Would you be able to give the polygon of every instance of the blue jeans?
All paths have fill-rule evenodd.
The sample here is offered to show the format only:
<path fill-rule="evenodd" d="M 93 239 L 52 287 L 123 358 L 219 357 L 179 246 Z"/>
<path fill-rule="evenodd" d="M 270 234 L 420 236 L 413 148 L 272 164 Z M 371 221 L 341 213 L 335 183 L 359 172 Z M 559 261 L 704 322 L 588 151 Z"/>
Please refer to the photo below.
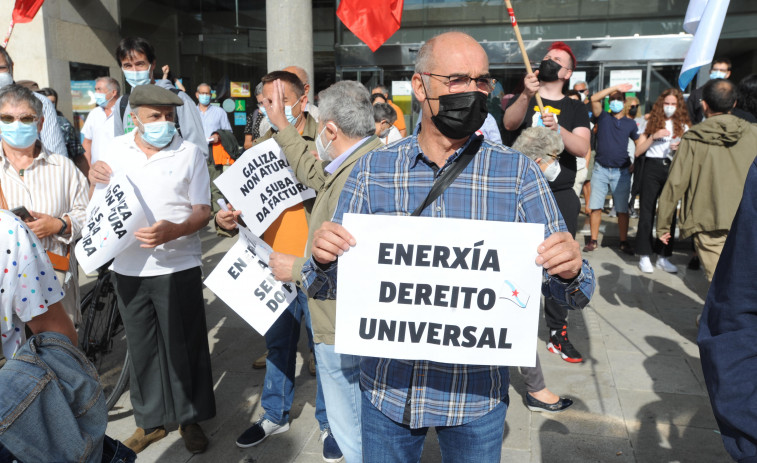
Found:
<path fill-rule="evenodd" d="M 351 355 L 335 353 L 334 346 L 318 342 L 315 346 L 317 361 L 318 378 L 323 386 L 323 392 L 328 413 L 329 424 L 335 438 L 345 458 L 346 463 L 358 463 L 362 461 L 361 419 L 362 395 L 360 389 L 360 357 Z"/>
<path fill-rule="evenodd" d="M 613 203 L 617 213 L 627 213 L 630 194 L 631 182 L 631 176 L 628 167 L 618 168 L 607 168 L 595 161 L 591 184 L 591 196 L 589 202 L 590 209 L 595 210 L 603 209 L 605 200 L 608 190 L 612 191 Z"/>
<path fill-rule="evenodd" d="M 266 366 L 265 382 L 261 398 L 261 405 L 265 411 L 264 418 L 272 422 L 283 425 L 289 421 L 289 413 L 294 399 L 294 381 L 296 362 L 297 345 L 299 340 L 301 322 L 304 318 L 308 332 L 312 332 L 306 294 L 297 289 L 297 297 L 286 310 L 273 324 L 266 333 L 265 338 L 268 351 Z M 322 431 L 329 427 L 320 379 L 318 378 L 315 416 Z"/>
<path fill-rule="evenodd" d="M 58 333 L 48 332 L 32 336 L 17 353 L 0 371 L 0 449 L 0 456 L 7 457 L 11 453 L 23 461 L 73 461 L 100 462 L 103 454 L 103 441 L 107 423 L 107 412 L 105 401 L 96 370 L 82 352 L 72 345 L 67 337 Z"/>
<path fill-rule="evenodd" d="M 502 402 L 487 414 L 480 418 L 459 426 L 441 426 L 436 428 L 443 463 L 495 463 L 500 461 L 506 411 L 508 406 Z M 428 428 L 412 429 L 408 426 L 395 422 L 387 417 L 370 402 L 367 393 L 363 393 L 362 406 L 363 459 L 365 463 L 419 462 Z"/>

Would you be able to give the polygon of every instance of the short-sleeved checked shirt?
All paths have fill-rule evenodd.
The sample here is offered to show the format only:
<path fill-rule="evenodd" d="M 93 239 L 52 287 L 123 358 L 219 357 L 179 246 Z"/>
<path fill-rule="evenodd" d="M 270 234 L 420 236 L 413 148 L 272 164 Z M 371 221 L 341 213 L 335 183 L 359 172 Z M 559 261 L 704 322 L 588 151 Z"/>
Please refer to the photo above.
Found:
<path fill-rule="evenodd" d="M 422 360 L 416 361 L 364 357 L 361 361 L 361 385 L 370 395 L 370 401 L 390 419 L 408 424 L 412 428 L 462 425 L 486 414 L 502 401 L 508 401 L 508 367 L 449 364 Z M 423 216 L 518 222 L 540 223 L 545 225 L 545 237 L 566 229 L 549 187 L 538 166 L 523 155 L 506 147 L 484 140 L 474 159 L 448 188 L 422 212 Z M 462 148 L 447 160 L 441 170 L 422 153 L 416 136 L 412 136 L 365 155 L 355 166 L 342 191 L 333 220 L 340 224 L 345 213 L 408 215 L 424 200 L 436 178 L 460 157 Z M 580 274 L 570 282 L 545 273 L 544 293 L 574 308 L 583 308 L 594 291 L 594 274 L 585 260 Z M 311 258 L 303 268 L 303 282 L 312 298 L 336 299 L 336 264 L 322 270 Z"/>

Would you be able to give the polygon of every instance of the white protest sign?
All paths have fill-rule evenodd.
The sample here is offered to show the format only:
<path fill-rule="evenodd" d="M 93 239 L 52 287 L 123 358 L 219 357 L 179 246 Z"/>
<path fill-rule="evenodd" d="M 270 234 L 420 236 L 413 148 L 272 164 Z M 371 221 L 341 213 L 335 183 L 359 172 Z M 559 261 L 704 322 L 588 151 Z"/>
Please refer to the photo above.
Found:
<path fill-rule="evenodd" d="M 149 225 L 143 209 L 136 195 L 132 184 L 126 175 L 113 176 L 104 192 L 98 192 L 93 197 L 93 201 L 88 208 L 89 213 L 87 222 L 82 231 L 82 238 L 75 247 L 75 254 L 78 262 L 86 273 L 91 273 L 115 257 L 136 241 L 134 231 Z"/>
<path fill-rule="evenodd" d="M 257 257 L 267 265 L 269 265 L 270 256 L 273 250 L 268 244 L 258 237 L 253 234 L 249 229 L 238 223 L 238 228 L 240 232 L 240 239 L 242 238 L 247 241 L 247 246 L 250 247 L 252 252 L 257 255 Z"/>
<path fill-rule="evenodd" d="M 296 287 L 292 284 L 283 284 L 275 279 L 266 264 L 261 261 L 255 253 L 255 248 L 250 245 L 241 233 L 238 240 L 226 254 L 205 281 L 205 285 L 258 332 L 263 336 L 270 327 L 287 308 L 296 297 Z"/>
<path fill-rule="evenodd" d="M 637 92 L 641 91 L 642 81 L 642 69 L 633 69 L 629 70 L 610 70 L 610 82 L 609 86 L 611 87 L 622 84 L 631 84 L 632 88 L 627 91 L 633 92 Z"/>
<path fill-rule="evenodd" d="M 315 191 L 306 187 L 296 179 L 281 149 L 275 140 L 271 139 L 249 149 L 214 182 L 234 208 L 242 211 L 242 218 L 254 234 L 261 235 L 284 210 L 314 196 Z"/>
<path fill-rule="evenodd" d="M 535 366 L 535 360 L 542 277 L 542 268 L 535 264 L 538 246 L 544 239 L 544 225 L 455 219 L 397 216 L 345 214 L 343 225 L 356 239 L 357 245 L 339 257 L 335 349 L 337 353 L 414 360 L 428 360 L 449 363 L 488 365 Z"/>

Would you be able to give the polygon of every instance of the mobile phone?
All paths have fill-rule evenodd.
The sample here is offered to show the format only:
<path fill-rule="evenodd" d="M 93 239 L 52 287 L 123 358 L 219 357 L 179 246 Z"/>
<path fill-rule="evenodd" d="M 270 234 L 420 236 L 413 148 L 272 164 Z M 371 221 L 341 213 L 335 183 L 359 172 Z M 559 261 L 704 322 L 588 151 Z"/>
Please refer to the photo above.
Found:
<path fill-rule="evenodd" d="M 20 207 L 15 208 L 10 211 L 11 212 L 20 218 L 25 222 L 30 222 L 35 220 L 35 219 L 24 206 L 20 206 Z"/>

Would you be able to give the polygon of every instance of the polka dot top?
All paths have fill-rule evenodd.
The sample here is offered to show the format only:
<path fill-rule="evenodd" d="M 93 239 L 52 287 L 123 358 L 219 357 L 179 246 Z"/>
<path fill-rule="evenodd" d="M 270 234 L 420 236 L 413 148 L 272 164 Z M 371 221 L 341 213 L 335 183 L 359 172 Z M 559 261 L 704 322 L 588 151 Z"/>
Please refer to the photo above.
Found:
<path fill-rule="evenodd" d="M 8 211 L 0 210 L 0 333 L 3 353 L 6 358 L 12 358 L 25 340 L 24 325 L 35 316 L 45 313 L 49 305 L 62 299 L 64 294 L 45 251 L 37 238 L 20 219 Z"/>

